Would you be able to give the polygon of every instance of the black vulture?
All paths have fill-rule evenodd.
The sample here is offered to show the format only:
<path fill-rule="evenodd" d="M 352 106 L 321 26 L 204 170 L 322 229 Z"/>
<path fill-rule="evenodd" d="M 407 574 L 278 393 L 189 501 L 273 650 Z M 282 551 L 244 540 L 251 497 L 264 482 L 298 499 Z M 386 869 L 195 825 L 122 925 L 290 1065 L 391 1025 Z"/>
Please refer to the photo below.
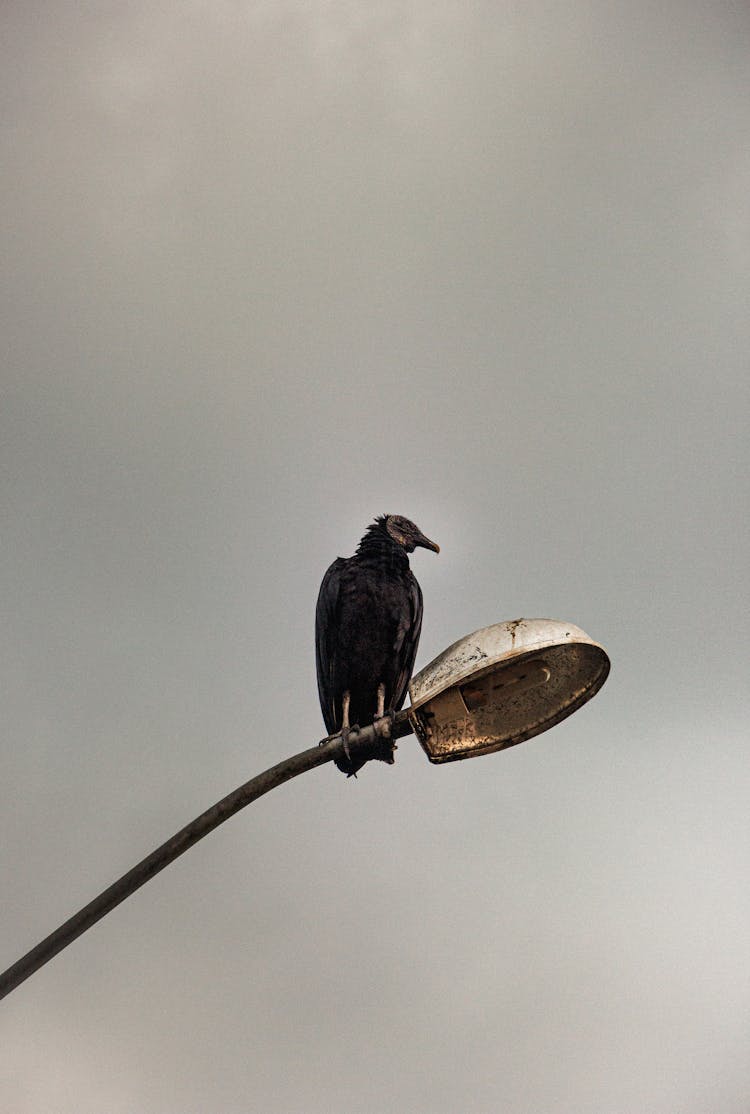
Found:
<path fill-rule="evenodd" d="M 408 556 L 418 545 L 439 553 L 439 546 L 424 535 L 412 521 L 397 515 L 382 515 L 368 527 L 352 558 L 337 558 L 328 569 L 321 584 L 316 611 L 316 657 L 319 698 L 324 721 L 329 734 L 341 731 L 346 745 L 349 729 L 356 725 L 364 727 L 382 714 L 399 710 L 404 702 L 416 655 L 422 622 L 423 602 L 421 590 L 409 566 Z M 340 769 L 351 777 L 368 759 L 352 760 L 347 754 L 336 762 Z M 393 744 L 384 739 L 379 759 L 392 763 Z"/>

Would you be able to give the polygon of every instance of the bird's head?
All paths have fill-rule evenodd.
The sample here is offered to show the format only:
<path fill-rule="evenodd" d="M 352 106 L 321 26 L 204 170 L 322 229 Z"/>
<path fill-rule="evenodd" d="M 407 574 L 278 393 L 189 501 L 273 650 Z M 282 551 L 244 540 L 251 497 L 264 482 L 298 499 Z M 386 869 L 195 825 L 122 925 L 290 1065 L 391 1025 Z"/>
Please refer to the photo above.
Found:
<path fill-rule="evenodd" d="M 400 546 L 408 553 L 413 552 L 415 548 L 420 547 L 439 553 L 439 548 L 438 544 L 427 538 L 413 522 L 403 516 L 395 515 L 384 515 L 377 521 L 393 541 Z"/>

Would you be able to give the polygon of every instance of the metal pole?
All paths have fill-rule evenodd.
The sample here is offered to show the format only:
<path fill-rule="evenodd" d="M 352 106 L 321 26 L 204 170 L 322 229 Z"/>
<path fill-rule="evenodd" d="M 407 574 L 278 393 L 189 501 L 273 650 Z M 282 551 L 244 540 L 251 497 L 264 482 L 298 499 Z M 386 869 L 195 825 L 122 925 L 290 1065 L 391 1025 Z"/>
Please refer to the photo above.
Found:
<path fill-rule="evenodd" d="M 154 876 L 205 836 L 251 802 L 294 777 L 343 755 L 344 747 L 340 734 L 325 740 L 320 744 L 290 757 L 253 778 L 212 806 L 145 858 L 0 975 L 0 999 L 5 996 Z M 363 756 L 380 738 L 389 737 L 396 739 L 412 732 L 404 711 L 393 717 L 386 717 L 350 736 L 348 746 L 350 754 Z"/>

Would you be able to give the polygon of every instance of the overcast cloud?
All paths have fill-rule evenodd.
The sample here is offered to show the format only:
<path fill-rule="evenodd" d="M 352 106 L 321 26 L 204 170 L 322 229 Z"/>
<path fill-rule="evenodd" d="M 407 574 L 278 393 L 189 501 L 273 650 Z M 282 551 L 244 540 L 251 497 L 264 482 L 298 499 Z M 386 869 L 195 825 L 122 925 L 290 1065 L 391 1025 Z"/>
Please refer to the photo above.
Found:
<path fill-rule="evenodd" d="M 750 12 L 740 3 L 208 2 L 10 3 L 2 8 L 2 268 L 0 653 L 3 696 L 0 967 L 11 963 L 175 830 L 247 778 L 321 737 L 311 630 L 318 584 L 333 556 L 350 554 L 374 514 L 409 515 L 442 549 L 411 559 L 426 601 L 418 668 L 466 632 L 522 614 L 572 620 L 609 649 L 613 672 L 599 697 L 553 731 L 503 754 L 432 768 L 413 738 L 401 742 L 395 767 L 371 763 L 355 782 L 324 766 L 268 796 L 210 836 L 14 992 L 0 1007 L 0 1108 L 21 1114 L 746 1114 L 750 1100 L 750 767 L 747 750 L 747 430 L 750 335 Z"/>

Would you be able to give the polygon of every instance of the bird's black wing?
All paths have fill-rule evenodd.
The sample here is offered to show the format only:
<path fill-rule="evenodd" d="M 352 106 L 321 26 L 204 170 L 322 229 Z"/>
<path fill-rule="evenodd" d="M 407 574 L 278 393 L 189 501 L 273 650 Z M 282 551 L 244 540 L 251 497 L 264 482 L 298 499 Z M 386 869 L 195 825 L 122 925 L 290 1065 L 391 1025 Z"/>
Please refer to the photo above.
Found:
<path fill-rule="evenodd" d="M 316 609 L 316 662 L 318 690 L 321 710 L 327 730 L 331 735 L 341 727 L 337 705 L 341 695 L 336 692 L 335 674 L 336 670 L 336 638 L 339 622 L 339 602 L 342 574 L 347 562 L 346 558 L 337 558 L 328 569 L 321 584 Z"/>
<path fill-rule="evenodd" d="M 421 630 L 423 611 L 423 599 L 421 590 L 415 577 L 409 572 L 409 607 L 399 623 L 395 648 L 395 661 L 396 671 L 393 690 L 393 708 L 399 711 L 404 701 L 415 662 Z"/>

